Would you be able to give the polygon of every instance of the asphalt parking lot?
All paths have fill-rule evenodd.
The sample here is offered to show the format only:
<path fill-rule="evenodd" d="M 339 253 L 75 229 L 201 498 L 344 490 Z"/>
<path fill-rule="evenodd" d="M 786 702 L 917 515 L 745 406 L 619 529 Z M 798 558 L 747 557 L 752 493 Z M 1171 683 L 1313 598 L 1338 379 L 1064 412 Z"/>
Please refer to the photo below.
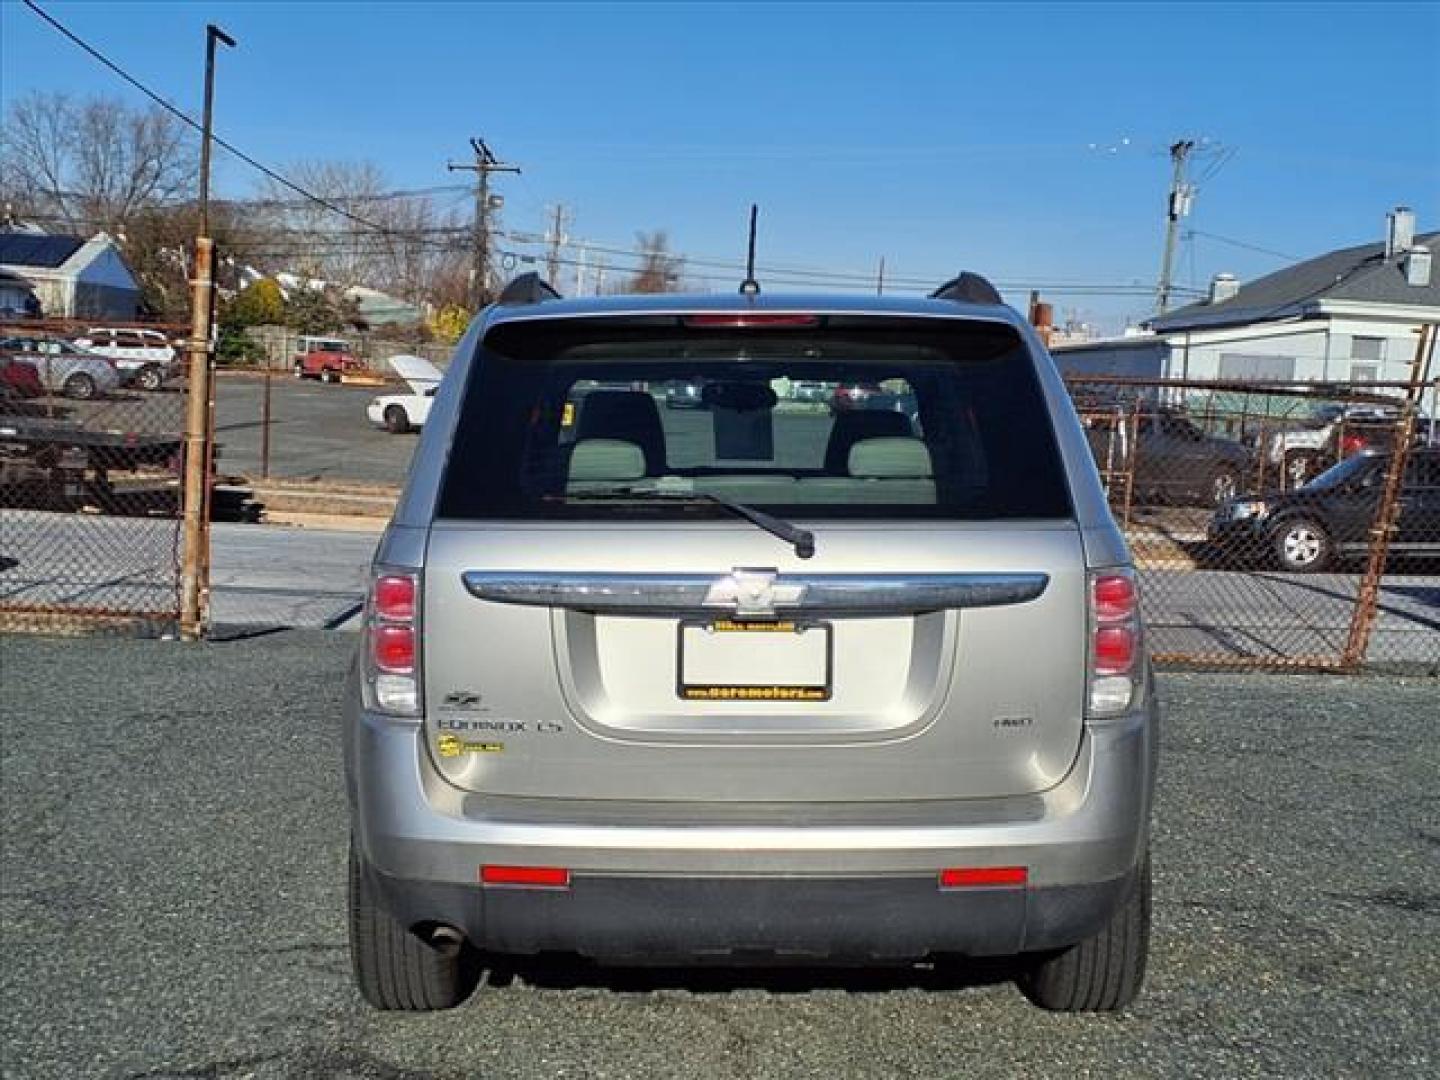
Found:
<path fill-rule="evenodd" d="M 323 384 L 278 373 L 271 380 L 270 476 L 275 478 L 342 481 L 399 486 L 405 478 L 418 435 L 393 435 L 370 423 L 364 409 L 374 396 L 407 391 L 401 386 L 373 387 Z M 216 440 L 221 444 L 220 471 L 243 474 L 255 479 L 260 476 L 264 380 L 256 376 L 221 376 L 216 389 Z"/>
<path fill-rule="evenodd" d="M 1115 1018 L 1042 1014 L 990 970 L 623 972 L 550 961 L 504 969 L 466 1007 L 419 1018 L 375 1013 L 363 1006 L 349 984 L 341 885 L 346 828 L 336 701 L 353 637 L 290 631 L 195 647 L 160 641 L 0 638 L 0 785 L 4 837 L 0 879 L 0 1037 L 5 1077 L 448 1077 L 1073 1076 L 1427 1076 L 1440 1065 L 1440 807 L 1434 785 L 1440 770 L 1437 682 L 1263 675 L 1166 675 L 1161 685 L 1167 715 L 1156 836 L 1156 935 L 1148 988 L 1132 1012 Z"/>

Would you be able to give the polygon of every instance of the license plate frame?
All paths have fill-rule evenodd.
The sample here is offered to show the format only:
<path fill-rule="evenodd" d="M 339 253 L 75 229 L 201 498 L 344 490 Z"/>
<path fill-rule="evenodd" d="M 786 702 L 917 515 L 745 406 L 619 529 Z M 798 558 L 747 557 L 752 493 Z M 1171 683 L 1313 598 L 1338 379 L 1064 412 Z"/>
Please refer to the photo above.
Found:
<path fill-rule="evenodd" d="M 809 620 L 742 621 L 726 619 L 693 619 L 680 621 L 677 626 L 676 667 L 676 693 L 680 699 L 689 701 L 720 702 L 813 703 L 830 701 L 833 691 L 833 627 L 829 622 Z M 735 663 L 734 650 L 743 643 L 748 648 L 762 640 L 785 641 L 800 663 L 819 675 L 804 673 L 793 679 L 775 678 L 748 680 L 687 678 L 687 638 L 693 642 L 705 640 L 716 643 L 722 640 L 734 644 L 718 651 L 732 653 L 731 657 L 715 656 L 708 658 L 711 667 Z M 801 640 L 817 634 L 820 640 Z M 694 660 L 696 651 L 692 645 L 690 655 Z"/>

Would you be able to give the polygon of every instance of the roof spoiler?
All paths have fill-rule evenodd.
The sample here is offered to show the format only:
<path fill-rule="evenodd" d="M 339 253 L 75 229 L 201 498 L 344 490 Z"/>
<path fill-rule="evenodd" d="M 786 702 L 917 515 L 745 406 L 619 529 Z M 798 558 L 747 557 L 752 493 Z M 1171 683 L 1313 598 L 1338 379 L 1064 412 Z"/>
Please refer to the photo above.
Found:
<path fill-rule="evenodd" d="M 562 299 L 561 294 L 536 272 L 527 272 L 516 277 L 507 284 L 498 296 L 497 303 L 504 305 L 533 304 Z"/>
<path fill-rule="evenodd" d="M 981 275 L 966 271 L 942 285 L 929 295 L 933 299 L 967 303 L 993 305 L 1003 304 L 1002 297 L 991 282 Z"/>

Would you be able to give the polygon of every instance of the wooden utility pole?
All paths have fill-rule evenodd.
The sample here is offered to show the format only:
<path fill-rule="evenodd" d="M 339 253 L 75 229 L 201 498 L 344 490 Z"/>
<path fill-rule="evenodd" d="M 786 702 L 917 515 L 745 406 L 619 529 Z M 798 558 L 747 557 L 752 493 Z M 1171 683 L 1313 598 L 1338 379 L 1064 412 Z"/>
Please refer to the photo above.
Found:
<path fill-rule="evenodd" d="M 547 275 L 549 283 L 554 287 L 558 287 L 560 268 L 560 247 L 569 239 L 565 234 L 567 219 L 564 204 L 557 204 L 553 209 L 552 223 L 546 238 L 549 246 L 547 261 Z"/>
<path fill-rule="evenodd" d="M 500 197 L 490 195 L 489 176 L 493 173 L 521 173 L 520 167 L 500 162 L 482 138 L 470 138 L 470 145 L 474 155 L 472 163 L 447 163 L 447 171 L 473 171 L 476 176 L 473 246 L 474 252 L 470 297 L 473 311 L 479 311 L 490 299 L 489 279 L 491 262 L 490 251 L 490 213 L 500 205 Z"/>
<path fill-rule="evenodd" d="M 214 251 L 208 216 L 215 52 L 217 41 L 234 48 L 236 41 L 212 23 L 206 27 L 206 59 L 198 208 L 199 216 L 192 281 L 191 327 L 183 463 L 183 549 L 181 573 L 180 633 L 183 640 L 197 640 L 204 635 L 209 613 L 209 510 L 213 446 L 213 365 Z"/>
<path fill-rule="evenodd" d="M 1168 198 L 1166 236 L 1160 276 L 1157 287 L 1157 310 L 1162 316 L 1168 310 L 1172 288 L 1173 264 L 1180 219 L 1189 215 L 1190 205 L 1193 195 L 1193 189 L 1186 181 L 1186 166 L 1189 155 L 1195 148 L 1195 140 L 1179 140 L 1170 146 L 1169 151 L 1172 162 L 1172 180 Z"/>

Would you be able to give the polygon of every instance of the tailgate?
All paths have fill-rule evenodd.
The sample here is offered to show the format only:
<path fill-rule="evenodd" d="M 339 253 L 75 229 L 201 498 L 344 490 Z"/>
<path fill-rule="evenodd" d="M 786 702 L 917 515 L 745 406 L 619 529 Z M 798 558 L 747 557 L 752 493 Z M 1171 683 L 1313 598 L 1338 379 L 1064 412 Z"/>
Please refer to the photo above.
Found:
<path fill-rule="evenodd" d="M 431 531 L 424 584 L 426 726 L 434 762 L 446 779 L 467 790 L 512 796 L 723 801 L 835 801 L 985 797 L 1042 791 L 1064 778 L 1080 742 L 1085 666 L 1085 569 L 1079 534 L 1070 522 L 927 524 L 923 527 L 838 524 L 815 529 L 819 556 L 801 561 L 766 534 L 738 522 L 674 525 L 657 544 L 654 528 L 624 524 L 558 525 L 437 524 Z M 875 573 L 877 549 L 887 570 Z"/>

